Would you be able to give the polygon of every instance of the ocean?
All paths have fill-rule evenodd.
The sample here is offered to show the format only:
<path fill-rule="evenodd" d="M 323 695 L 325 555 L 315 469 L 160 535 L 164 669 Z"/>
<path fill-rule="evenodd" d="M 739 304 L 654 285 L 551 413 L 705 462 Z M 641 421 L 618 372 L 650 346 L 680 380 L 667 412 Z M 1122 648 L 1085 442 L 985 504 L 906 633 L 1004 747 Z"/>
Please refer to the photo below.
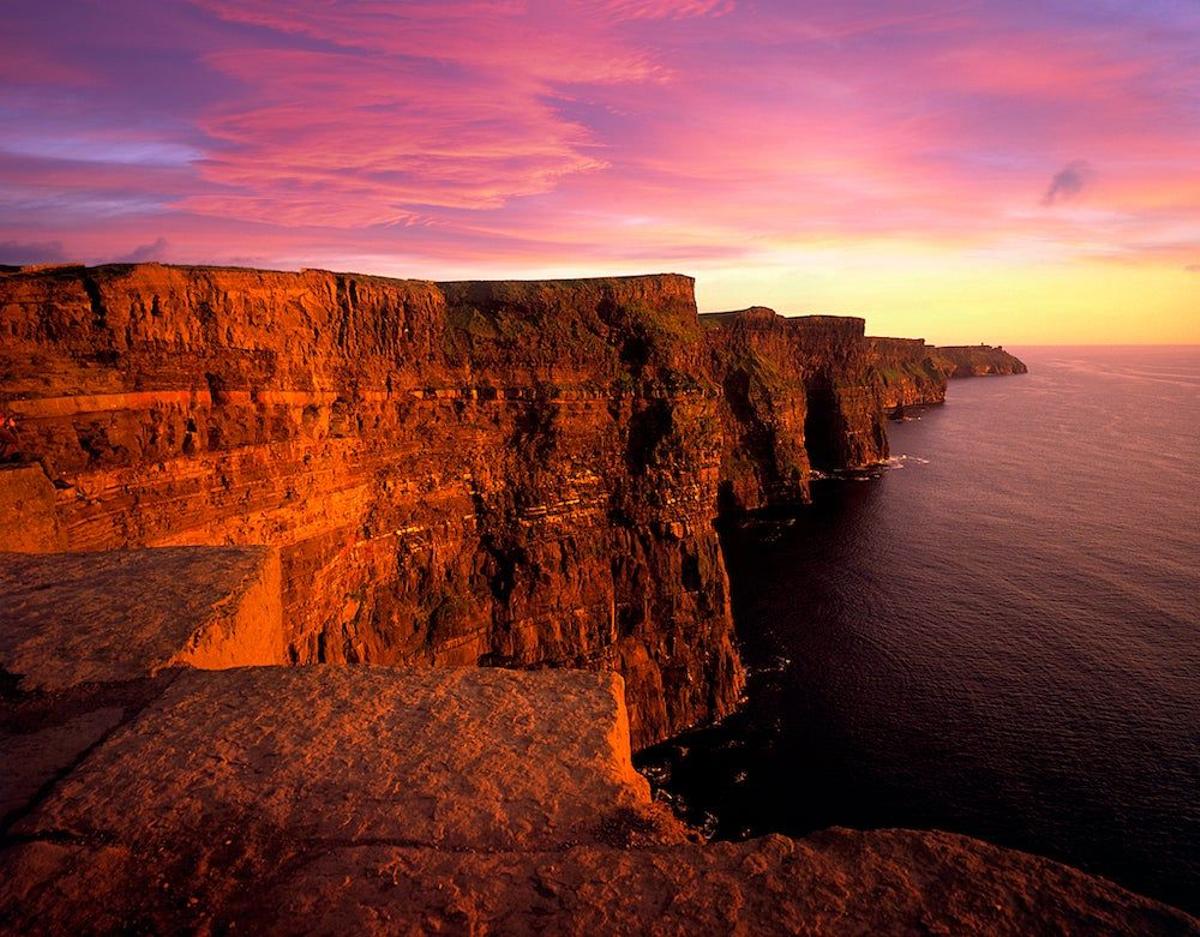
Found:
<path fill-rule="evenodd" d="M 644 753 L 637 762 L 682 813 L 721 839 L 775 832 L 797 835 L 829 826 L 937 828 L 963 833 L 1061 860 L 1195 912 L 1200 911 L 1200 347 L 1058 348 L 1011 349 L 1029 365 L 1029 375 L 952 381 L 946 403 L 889 426 L 893 466 L 861 478 L 817 482 L 811 507 L 744 522 L 723 531 L 739 639 L 751 674 L 744 708 L 718 725 L 696 731 Z"/>

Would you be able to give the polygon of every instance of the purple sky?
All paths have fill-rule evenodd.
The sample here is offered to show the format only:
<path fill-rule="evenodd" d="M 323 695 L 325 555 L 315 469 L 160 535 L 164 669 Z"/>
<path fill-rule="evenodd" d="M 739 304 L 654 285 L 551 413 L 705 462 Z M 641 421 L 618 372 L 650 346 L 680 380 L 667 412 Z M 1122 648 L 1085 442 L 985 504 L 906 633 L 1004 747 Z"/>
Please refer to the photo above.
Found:
<path fill-rule="evenodd" d="M 327 267 L 419 277 L 557 275 L 672 270 L 696 274 L 706 308 L 765 302 L 786 310 L 866 314 L 878 329 L 966 340 L 1200 340 L 1200 249 L 1200 1 L 813 3 L 742 0 L 476 0 L 408 3 L 373 0 L 100 0 L 6 3 L 0 43 L 0 262 L 149 260 Z M 1121 325 L 1134 303 L 1150 316 L 1133 332 Z"/>

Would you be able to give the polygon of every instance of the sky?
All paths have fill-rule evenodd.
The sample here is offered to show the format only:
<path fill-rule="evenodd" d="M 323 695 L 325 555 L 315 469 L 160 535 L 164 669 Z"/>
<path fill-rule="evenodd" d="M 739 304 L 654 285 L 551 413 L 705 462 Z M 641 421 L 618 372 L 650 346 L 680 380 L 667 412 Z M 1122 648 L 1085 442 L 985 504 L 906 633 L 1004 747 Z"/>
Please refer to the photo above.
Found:
<path fill-rule="evenodd" d="M 323 268 L 427 279 L 576 276 L 672 271 L 696 276 L 699 306 L 706 311 L 768 305 L 783 313 L 864 315 L 871 334 L 920 336 L 940 343 L 1200 343 L 1200 0 L 949 0 L 808 2 L 799 0 L 5 0 L 0 48 L 0 263 L 149 261 Z"/>

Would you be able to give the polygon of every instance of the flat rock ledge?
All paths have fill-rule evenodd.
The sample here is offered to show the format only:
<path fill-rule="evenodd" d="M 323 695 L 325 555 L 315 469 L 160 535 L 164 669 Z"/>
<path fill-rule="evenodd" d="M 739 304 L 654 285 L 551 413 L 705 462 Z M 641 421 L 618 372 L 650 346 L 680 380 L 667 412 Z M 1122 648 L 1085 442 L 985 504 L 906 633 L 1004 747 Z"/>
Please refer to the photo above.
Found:
<path fill-rule="evenodd" d="M 0 789 L 6 814 L 0 864 L 0 931 L 13 934 L 111 933 L 420 934 L 1197 934 L 1200 923 L 1180 912 L 1054 862 L 938 832 L 829 830 L 797 841 L 776 835 L 742 843 L 703 844 L 658 804 L 631 765 L 628 722 L 620 677 L 588 672 L 318 667 L 170 668 L 130 679 L 85 682 L 47 692 L 8 691 L 0 716 Z"/>
<path fill-rule="evenodd" d="M 263 546 L 222 547 L 191 546 L 102 552 L 33 554 L 0 551 L 0 669 L 20 681 L 21 690 L 60 690 L 82 684 L 132 680 L 180 665 L 209 669 L 288 662 L 281 619 L 279 558 L 276 550 Z"/>

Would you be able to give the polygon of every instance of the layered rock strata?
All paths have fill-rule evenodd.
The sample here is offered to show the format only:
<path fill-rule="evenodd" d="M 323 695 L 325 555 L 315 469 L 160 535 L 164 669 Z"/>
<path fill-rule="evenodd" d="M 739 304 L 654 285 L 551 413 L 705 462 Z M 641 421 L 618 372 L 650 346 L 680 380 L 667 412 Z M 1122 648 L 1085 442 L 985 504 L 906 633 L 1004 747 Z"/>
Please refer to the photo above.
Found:
<path fill-rule="evenodd" d="M 689 277 L 669 276 L 567 282 L 433 284 L 307 271 L 300 273 L 148 266 L 18 272 L 0 277 L 0 406 L 18 420 L 10 458 L 39 464 L 54 488 L 53 515 L 58 547 L 76 551 L 166 545 L 267 544 L 279 549 L 290 661 L 589 666 L 616 669 L 626 677 L 636 739 L 643 744 L 735 705 L 743 676 L 733 645 L 726 576 L 712 522 L 720 462 L 719 387 L 710 379 Z"/>
<path fill-rule="evenodd" d="M 565 666 L 616 670 L 625 677 L 634 744 L 650 744 L 692 723 L 728 713 L 740 695 L 744 677 L 733 643 L 727 579 L 713 520 L 719 512 L 806 501 L 811 473 L 869 466 L 888 454 L 879 387 L 879 349 L 863 337 L 863 320 L 831 317 L 784 318 L 765 308 L 697 317 L 691 278 L 669 275 L 571 281 L 431 283 L 314 271 L 288 272 L 150 265 L 0 271 L 0 411 L 17 422 L 3 441 L 0 508 L 13 531 L 5 550 L 79 552 L 167 546 L 269 546 L 279 553 L 284 654 L 288 661 Z"/>

